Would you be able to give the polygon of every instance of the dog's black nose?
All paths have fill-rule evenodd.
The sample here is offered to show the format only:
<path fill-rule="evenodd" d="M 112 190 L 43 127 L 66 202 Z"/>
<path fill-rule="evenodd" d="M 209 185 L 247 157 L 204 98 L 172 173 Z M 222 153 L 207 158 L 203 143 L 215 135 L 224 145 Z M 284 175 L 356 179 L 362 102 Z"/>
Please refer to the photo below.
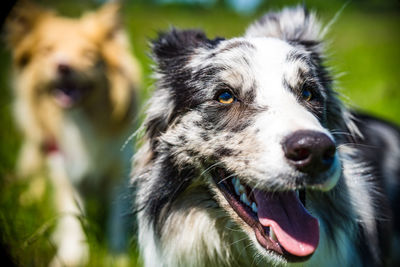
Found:
<path fill-rule="evenodd" d="M 57 66 L 57 70 L 60 75 L 62 75 L 66 76 L 70 74 L 72 70 L 70 66 L 71 65 L 69 65 L 65 63 L 59 63 Z"/>
<path fill-rule="evenodd" d="M 292 165 L 302 172 L 312 174 L 316 174 L 328 170 L 331 166 L 334 160 L 334 156 L 336 151 L 335 143 L 325 134 L 320 132 L 307 130 L 301 130 L 295 132 L 287 137 L 282 144 L 285 156 Z"/>

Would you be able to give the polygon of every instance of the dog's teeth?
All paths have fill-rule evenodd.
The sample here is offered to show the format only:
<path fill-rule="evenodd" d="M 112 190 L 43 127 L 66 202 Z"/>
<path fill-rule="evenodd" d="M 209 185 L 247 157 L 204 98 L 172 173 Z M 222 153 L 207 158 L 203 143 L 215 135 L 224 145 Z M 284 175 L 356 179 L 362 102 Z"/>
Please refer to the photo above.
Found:
<path fill-rule="evenodd" d="M 257 206 L 255 202 L 252 202 L 251 207 L 253 212 L 256 213 L 258 212 L 258 210 Z"/>
<path fill-rule="evenodd" d="M 240 196 L 240 192 L 238 184 L 239 184 L 238 181 L 238 179 L 237 178 L 233 178 L 232 181 L 236 195 Z"/>
<path fill-rule="evenodd" d="M 240 201 L 246 204 L 247 204 L 246 201 L 248 202 L 248 200 L 246 194 L 242 193 L 240 196 Z"/>
<path fill-rule="evenodd" d="M 240 184 L 241 185 L 239 180 L 237 177 L 235 180 L 235 181 L 234 185 L 236 185 L 234 186 L 239 188 Z"/>
<path fill-rule="evenodd" d="M 246 193 L 245 187 L 241 184 L 239 186 L 239 192 L 242 193 Z"/>
<path fill-rule="evenodd" d="M 269 236 L 272 240 L 277 241 L 278 241 L 276 236 L 272 228 L 270 226 L 269 231 Z"/>
<path fill-rule="evenodd" d="M 241 193 L 240 199 L 242 202 L 249 206 L 251 206 L 250 202 L 249 201 L 246 194 L 244 192 L 242 195 Z"/>

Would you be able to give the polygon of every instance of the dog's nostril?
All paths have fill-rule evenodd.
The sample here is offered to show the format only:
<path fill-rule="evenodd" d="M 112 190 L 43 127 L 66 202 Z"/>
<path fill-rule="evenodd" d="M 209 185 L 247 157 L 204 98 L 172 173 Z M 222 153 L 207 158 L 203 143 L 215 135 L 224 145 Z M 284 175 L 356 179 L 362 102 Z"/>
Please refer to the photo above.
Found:
<path fill-rule="evenodd" d="M 333 164 L 336 151 L 336 148 L 334 143 L 328 136 L 323 133 L 312 131 L 297 131 L 286 138 L 282 145 L 284 150 L 285 156 L 291 164 L 297 169 L 302 172 L 313 174 L 316 174 L 328 170 Z"/>
<path fill-rule="evenodd" d="M 71 67 L 67 64 L 63 63 L 59 63 L 61 64 L 58 64 L 57 69 L 58 72 L 63 75 L 69 75 L 71 72 Z"/>
<path fill-rule="evenodd" d="M 295 161 L 301 161 L 307 159 L 310 155 L 311 154 L 309 149 L 299 147 L 301 148 L 294 149 L 293 153 L 287 155 L 288 158 Z"/>

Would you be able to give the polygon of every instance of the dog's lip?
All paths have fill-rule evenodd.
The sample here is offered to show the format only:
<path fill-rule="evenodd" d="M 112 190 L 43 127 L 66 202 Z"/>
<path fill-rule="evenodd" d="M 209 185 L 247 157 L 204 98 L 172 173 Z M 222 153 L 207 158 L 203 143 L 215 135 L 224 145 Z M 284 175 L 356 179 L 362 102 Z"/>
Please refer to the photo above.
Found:
<path fill-rule="evenodd" d="M 242 220 L 252 228 L 255 234 L 257 240 L 260 245 L 266 249 L 274 252 L 279 255 L 284 257 L 287 261 L 292 262 L 302 262 L 308 260 L 314 253 L 304 256 L 300 256 L 294 255 L 285 250 L 278 241 L 276 241 L 270 238 L 269 235 L 270 227 L 265 227 L 260 223 L 256 214 L 248 207 L 242 203 L 236 196 L 233 192 L 234 192 L 233 186 L 228 182 L 230 179 L 225 177 L 229 177 L 223 169 L 217 169 L 214 174 L 213 178 L 218 187 L 231 206 Z"/>
<path fill-rule="evenodd" d="M 256 237 L 260 244 L 267 249 L 272 250 L 276 252 L 281 255 L 285 254 L 284 253 L 284 249 L 279 245 L 279 243 L 273 240 L 268 237 L 266 232 L 269 229 L 266 229 L 260 224 L 255 216 L 255 214 L 250 211 L 248 207 L 240 203 L 232 193 L 230 189 L 228 189 L 229 185 L 225 182 L 221 180 L 222 181 L 215 181 L 223 194 L 232 207 L 243 221 L 244 221 L 252 228 L 256 235 Z"/>

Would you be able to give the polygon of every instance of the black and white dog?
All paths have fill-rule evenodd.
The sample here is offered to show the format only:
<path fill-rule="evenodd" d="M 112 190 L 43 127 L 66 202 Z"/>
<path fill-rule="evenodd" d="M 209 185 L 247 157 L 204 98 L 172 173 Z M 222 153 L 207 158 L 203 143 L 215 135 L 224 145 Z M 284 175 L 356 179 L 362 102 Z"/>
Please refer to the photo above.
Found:
<path fill-rule="evenodd" d="M 368 116 L 353 114 L 342 105 L 333 89 L 332 78 L 323 63 L 322 31 L 315 15 L 298 6 L 267 14 L 248 28 L 243 37 L 226 40 L 221 38 L 210 40 L 200 31 L 194 30 L 179 31 L 174 29 L 159 36 L 152 48 L 157 67 L 156 73 L 157 89 L 151 99 L 144 125 L 145 133 L 140 150 L 136 156 L 132 181 L 136 196 L 135 204 L 138 211 L 139 241 L 145 266 L 265 266 L 276 265 L 325 266 L 377 266 L 393 264 L 390 258 L 393 230 L 393 219 L 392 210 L 399 207 L 399 194 L 400 130 L 394 126 Z"/>

